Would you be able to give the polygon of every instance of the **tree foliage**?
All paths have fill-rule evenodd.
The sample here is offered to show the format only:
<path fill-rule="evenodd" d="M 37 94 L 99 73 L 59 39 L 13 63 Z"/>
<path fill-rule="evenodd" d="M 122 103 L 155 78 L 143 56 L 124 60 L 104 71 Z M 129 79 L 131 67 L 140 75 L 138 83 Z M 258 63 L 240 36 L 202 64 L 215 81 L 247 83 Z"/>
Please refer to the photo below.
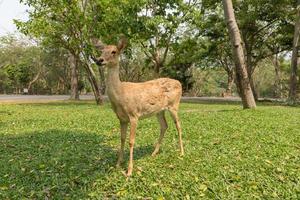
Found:
<path fill-rule="evenodd" d="M 64 0 L 59 1 L 45 0 L 21 0 L 21 2 L 30 6 L 29 13 L 29 18 L 27 22 L 16 21 L 19 30 L 29 36 L 37 39 L 41 45 L 45 46 L 49 49 L 59 49 L 67 54 L 72 52 L 77 58 L 80 75 L 85 74 L 80 80 L 88 80 L 91 84 L 92 91 L 104 89 L 104 71 L 91 63 L 89 58 L 99 54 L 92 44 L 90 39 L 99 38 L 106 44 L 115 44 L 121 35 L 125 35 L 129 39 L 129 44 L 122 58 L 121 67 L 121 73 L 125 76 L 124 80 L 142 81 L 161 76 L 168 76 L 180 80 L 187 91 L 191 88 L 195 80 L 192 73 L 196 67 L 204 70 L 215 68 L 223 68 L 228 76 L 228 81 L 226 90 L 232 92 L 231 87 L 234 67 L 230 45 L 222 8 L 221 1 L 209 0 L 172 0 L 168 1 L 148 0 L 123 0 L 119 1 L 99 0 L 74 0 L 70 1 Z M 261 62 L 274 56 L 280 57 L 287 51 L 291 50 L 296 1 L 292 0 L 273 1 L 269 0 L 233 1 L 237 22 L 240 28 L 244 44 L 248 72 L 254 88 L 257 84 L 252 76 L 257 67 L 266 65 Z M 65 74 L 65 70 L 55 67 L 53 71 L 46 76 L 56 76 L 60 73 Z M 68 61 L 68 55 L 64 58 Z M 0 76 L 4 76 L 3 71 Z M 85 88 L 89 87 L 85 83 Z"/>
<path fill-rule="evenodd" d="M 18 93 L 22 92 L 23 88 L 33 89 L 36 91 L 28 91 L 31 92 L 38 92 L 42 93 L 47 92 L 53 92 L 64 93 L 68 91 L 69 84 L 68 80 L 68 72 L 66 60 L 66 53 L 60 49 L 46 48 L 40 46 L 25 38 L 19 38 L 14 35 L 0 37 L 0 64 L 1 62 L 0 71 L 1 76 L 0 87 L 1 92 L 9 93 L 11 92 Z M 61 88 L 59 89 L 55 88 L 58 84 Z M 48 91 L 51 87 L 53 91 Z"/>

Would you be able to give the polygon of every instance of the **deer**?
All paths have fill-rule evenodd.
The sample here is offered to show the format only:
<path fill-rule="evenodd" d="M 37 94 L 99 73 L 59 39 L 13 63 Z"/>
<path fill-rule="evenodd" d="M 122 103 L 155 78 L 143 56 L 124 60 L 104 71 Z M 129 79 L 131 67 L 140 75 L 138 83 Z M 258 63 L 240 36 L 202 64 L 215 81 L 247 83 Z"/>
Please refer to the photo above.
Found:
<path fill-rule="evenodd" d="M 137 124 L 139 119 L 142 119 L 156 115 L 160 126 L 160 135 L 152 154 L 153 157 L 158 153 L 163 139 L 168 126 L 165 116 L 165 111 L 169 111 L 174 122 L 178 133 L 180 153 L 183 157 L 184 153 L 182 138 L 182 131 L 178 115 L 178 111 L 182 92 L 182 87 L 180 82 L 176 80 L 168 78 L 160 78 L 153 80 L 139 83 L 127 82 L 121 82 L 119 75 L 119 62 L 122 52 L 127 44 L 127 39 L 122 36 L 117 45 L 106 45 L 98 39 L 92 41 L 95 48 L 101 52 L 101 56 L 96 57 L 93 59 L 97 65 L 107 68 L 106 84 L 108 97 L 112 108 L 120 122 L 120 128 L 121 144 L 118 153 L 118 157 L 116 167 L 120 167 L 124 157 L 124 149 L 127 132 L 128 124 L 130 124 L 129 146 L 130 150 L 129 164 L 128 165 L 127 173 L 123 173 L 128 177 L 132 176 L 133 166 L 133 156 Z"/>

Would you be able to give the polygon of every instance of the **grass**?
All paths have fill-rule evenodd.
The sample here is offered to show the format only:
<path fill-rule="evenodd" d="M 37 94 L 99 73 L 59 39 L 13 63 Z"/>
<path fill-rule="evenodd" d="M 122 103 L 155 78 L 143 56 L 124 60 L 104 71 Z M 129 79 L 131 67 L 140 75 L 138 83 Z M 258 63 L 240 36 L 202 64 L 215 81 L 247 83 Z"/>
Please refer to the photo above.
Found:
<path fill-rule="evenodd" d="M 168 115 L 169 128 L 159 154 L 154 158 L 150 156 L 153 150 L 153 145 L 158 138 L 159 130 L 155 117 L 140 121 L 136 138 L 134 176 L 128 180 L 122 175 L 121 171 L 127 168 L 126 162 L 120 170 L 115 168 L 117 150 L 119 143 L 119 123 L 108 103 L 102 107 L 98 107 L 91 103 L 50 103 L 44 104 L 0 105 L 0 199 L 184 199 L 300 199 L 300 107 L 267 106 L 261 105 L 255 110 L 242 110 L 239 105 L 214 104 L 182 104 L 180 112 L 186 156 L 179 157 L 176 130 Z M 126 147 L 126 160 L 128 160 L 128 141 Z"/>

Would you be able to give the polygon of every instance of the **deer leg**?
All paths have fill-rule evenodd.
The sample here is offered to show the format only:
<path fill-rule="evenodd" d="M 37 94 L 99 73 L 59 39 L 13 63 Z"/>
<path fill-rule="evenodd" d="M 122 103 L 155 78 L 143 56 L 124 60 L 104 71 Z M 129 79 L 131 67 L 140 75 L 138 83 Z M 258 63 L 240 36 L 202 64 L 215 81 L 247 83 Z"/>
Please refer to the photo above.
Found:
<path fill-rule="evenodd" d="M 179 143 L 181 155 L 184 155 L 184 151 L 182 141 L 182 133 L 180 124 L 178 115 L 177 110 L 178 109 L 170 109 L 170 113 L 175 123 L 179 138 Z"/>
<path fill-rule="evenodd" d="M 160 146 L 164 137 L 164 135 L 168 127 L 165 117 L 165 112 L 163 111 L 157 114 L 157 116 L 158 120 L 160 124 L 160 136 L 157 143 L 156 144 L 155 149 L 152 154 L 152 156 L 155 156 L 159 151 Z"/>
<path fill-rule="evenodd" d="M 126 122 L 120 122 L 121 129 L 120 133 L 121 131 L 121 144 L 118 155 L 118 160 L 116 165 L 118 168 L 123 161 L 124 155 L 124 149 L 125 143 L 127 132 L 128 123 Z"/>
<path fill-rule="evenodd" d="M 130 119 L 130 139 L 129 143 L 130 147 L 130 158 L 128 168 L 127 176 L 131 176 L 132 175 L 133 165 L 133 152 L 135 139 L 135 135 L 137 124 L 137 119 Z"/>

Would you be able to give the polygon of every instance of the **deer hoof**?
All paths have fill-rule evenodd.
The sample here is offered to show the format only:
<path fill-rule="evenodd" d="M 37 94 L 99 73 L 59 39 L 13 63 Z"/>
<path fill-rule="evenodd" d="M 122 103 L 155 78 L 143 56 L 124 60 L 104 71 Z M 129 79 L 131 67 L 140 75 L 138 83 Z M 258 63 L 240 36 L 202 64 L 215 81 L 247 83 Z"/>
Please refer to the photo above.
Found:
<path fill-rule="evenodd" d="M 154 150 L 152 154 L 150 155 L 153 157 L 157 155 L 159 151 L 159 145 L 156 145 Z"/>
<path fill-rule="evenodd" d="M 133 169 L 129 168 L 127 173 L 126 176 L 129 177 L 132 175 L 132 170 Z"/>
<path fill-rule="evenodd" d="M 158 151 L 154 151 L 151 155 L 153 157 L 155 157 L 157 155 Z"/>

